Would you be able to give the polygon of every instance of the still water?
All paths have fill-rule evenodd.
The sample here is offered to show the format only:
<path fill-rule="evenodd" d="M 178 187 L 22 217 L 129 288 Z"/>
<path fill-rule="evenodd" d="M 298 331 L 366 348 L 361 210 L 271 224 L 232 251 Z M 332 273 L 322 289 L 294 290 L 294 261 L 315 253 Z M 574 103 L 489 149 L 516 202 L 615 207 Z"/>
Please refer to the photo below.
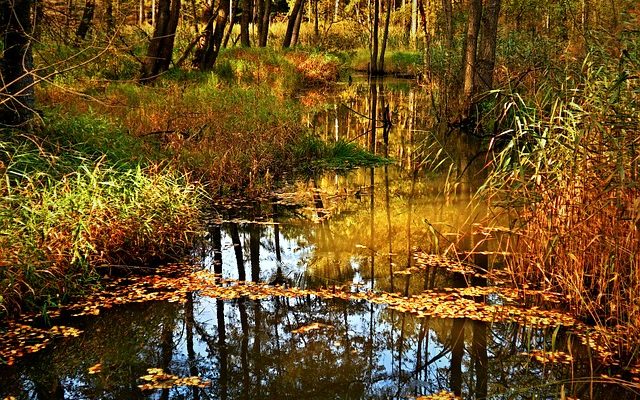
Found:
<path fill-rule="evenodd" d="M 363 82 L 348 86 L 312 109 L 303 122 L 326 140 L 349 139 L 398 161 L 393 165 L 303 178 L 280 189 L 269 202 L 231 206 L 213 205 L 205 238 L 193 254 L 203 269 L 229 280 L 262 282 L 264 287 L 284 286 L 309 290 L 308 294 L 292 297 L 240 298 L 225 300 L 209 297 L 202 291 L 189 291 L 181 302 L 149 301 L 102 309 L 97 316 L 66 317 L 52 321 L 83 330 L 81 336 L 58 339 L 44 349 L 20 359 L 12 366 L 0 367 L 0 398 L 51 399 L 404 399 L 448 393 L 471 399 L 636 398 L 636 392 L 601 376 L 611 374 L 569 329 L 552 322 L 546 327 L 457 315 L 453 318 L 422 316 L 358 298 L 349 300 L 331 299 L 313 294 L 313 290 L 417 296 L 425 290 L 497 285 L 500 275 L 484 274 L 488 269 L 500 270 L 503 254 L 498 253 L 501 228 L 510 222 L 495 216 L 471 195 L 482 179 L 483 157 L 473 139 L 442 127 L 429 110 L 429 95 L 406 80 L 369 85 Z M 199 377 L 196 383 L 144 389 L 153 368 L 175 377 Z M 430 254 L 474 266 L 482 275 L 464 274 L 419 260 Z M 532 354 L 569 354 L 572 362 L 539 361 Z M 504 300 L 494 294 L 469 297 L 480 304 L 501 304 Z"/>

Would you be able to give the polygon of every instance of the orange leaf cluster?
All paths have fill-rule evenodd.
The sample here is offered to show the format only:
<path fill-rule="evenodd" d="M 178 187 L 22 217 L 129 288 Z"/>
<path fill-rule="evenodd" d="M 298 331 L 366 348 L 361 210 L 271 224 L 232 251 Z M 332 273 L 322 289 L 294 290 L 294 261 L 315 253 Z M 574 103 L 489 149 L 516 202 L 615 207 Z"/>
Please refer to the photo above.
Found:
<path fill-rule="evenodd" d="M 203 380 L 199 377 L 195 376 L 187 377 L 179 377 L 165 372 L 159 368 L 147 368 L 147 374 L 139 378 L 141 380 L 147 382 L 137 386 L 142 390 L 167 389 L 178 386 L 195 386 L 203 388 L 211 385 L 211 381 Z"/>

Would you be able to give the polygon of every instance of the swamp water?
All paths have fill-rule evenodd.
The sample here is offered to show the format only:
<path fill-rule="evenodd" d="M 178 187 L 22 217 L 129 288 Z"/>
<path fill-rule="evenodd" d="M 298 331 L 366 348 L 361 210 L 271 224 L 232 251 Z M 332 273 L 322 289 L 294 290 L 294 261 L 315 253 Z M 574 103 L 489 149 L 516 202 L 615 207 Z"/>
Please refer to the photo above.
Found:
<path fill-rule="evenodd" d="M 0 354 L 13 365 L 0 367 L 0 398 L 53 399 L 357 399 L 474 398 L 571 398 L 632 399 L 638 396 L 632 387 L 607 376 L 614 374 L 597 361 L 604 356 L 586 335 L 586 327 L 553 309 L 554 295 L 525 291 L 504 288 L 507 277 L 498 269 L 504 255 L 497 251 L 505 222 L 496 219 L 470 195 L 481 180 L 483 157 L 473 139 L 451 132 L 432 133 L 428 128 L 437 125 L 428 108 L 429 96 L 406 80 L 376 85 L 353 84 L 308 115 L 303 122 L 326 140 L 349 139 L 395 159 L 396 165 L 327 174 L 295 182 L 266 202 L 228 210 L 223 206 L 213 207 L 206 237 L 194 253 L 204 267 L 170 266 L 164 276 L 125 277 L 106 281 L 106 291 L 51 315 L 56 328 L 44 328 L 36 318 L 33 328 L 15 324 L 2 340 L 20 345 Z M 376 134 L 371 135 L 370 109 L 377 109 Z"/>

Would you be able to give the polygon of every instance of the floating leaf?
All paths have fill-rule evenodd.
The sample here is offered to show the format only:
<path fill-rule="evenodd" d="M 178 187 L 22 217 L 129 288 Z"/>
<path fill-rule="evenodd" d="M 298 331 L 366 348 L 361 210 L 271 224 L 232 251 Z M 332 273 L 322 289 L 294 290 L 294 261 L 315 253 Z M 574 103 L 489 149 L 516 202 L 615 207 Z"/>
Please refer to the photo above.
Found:
<path fill-rule="evenodd" d="M 329 325 L 316 322 L 313 323 L 305 326 L 303 326 L 292 331 L 291 332 L 291 333 L 296 334 L 306 333 L 307 332 L 324 328 L 331 328 L 331 326 Z"/>
<path fill-rule="evenodd" d="M 102 364 L 100 363 L 98 363 L 88 368 L 88 373 L 91 374 L 96 374 L 101 372 L 102 370 Z"/>
<path fill-rule="evenodd" d="M 148 382 L 137 386 L 142 390 L 166 389 L 178 386 L 189 386 L 206 387 L 211 385 L 211 382 L 207 380 L 203 380 L 199 377 L 194 376 L 186 377 L 179 377 L 165 372 L 159 368 L 149 368 L 146 375 L 139 377 L 140 380 Z"/>

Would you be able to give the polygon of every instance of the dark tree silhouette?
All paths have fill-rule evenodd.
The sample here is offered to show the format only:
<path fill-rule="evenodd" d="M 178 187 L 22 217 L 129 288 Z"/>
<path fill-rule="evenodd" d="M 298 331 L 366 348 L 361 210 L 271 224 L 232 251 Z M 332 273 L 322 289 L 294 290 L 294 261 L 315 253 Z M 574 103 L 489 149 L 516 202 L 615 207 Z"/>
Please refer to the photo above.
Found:
<path fill-rule="evenodd" d="M 31 119 L 34 115 L 35 98 L 34 93 L 34 79 L 31 73 L 33 68 L 33 60 L 30 36 L 31 32 L 31 0 L 0 0 L 0 23 L 2 38 L 3 52 L 0 61 L 0 76 L 2 80 L 0 84 L 0 123 L 4 125 L 19 125 Z"/>
<path fill-rule="evenodd" d="M 168 70 L 171 62 L 173 52 L 175 35 L 180 14 L 180 10 L 181 4 L 180 0 L 160 0 L 158 6 L 154 29 L 154 34 L 149 46 L 145 60 L 141 70 L 141 80 L 147 82 L 153 80 L 161 73 Z"/>

